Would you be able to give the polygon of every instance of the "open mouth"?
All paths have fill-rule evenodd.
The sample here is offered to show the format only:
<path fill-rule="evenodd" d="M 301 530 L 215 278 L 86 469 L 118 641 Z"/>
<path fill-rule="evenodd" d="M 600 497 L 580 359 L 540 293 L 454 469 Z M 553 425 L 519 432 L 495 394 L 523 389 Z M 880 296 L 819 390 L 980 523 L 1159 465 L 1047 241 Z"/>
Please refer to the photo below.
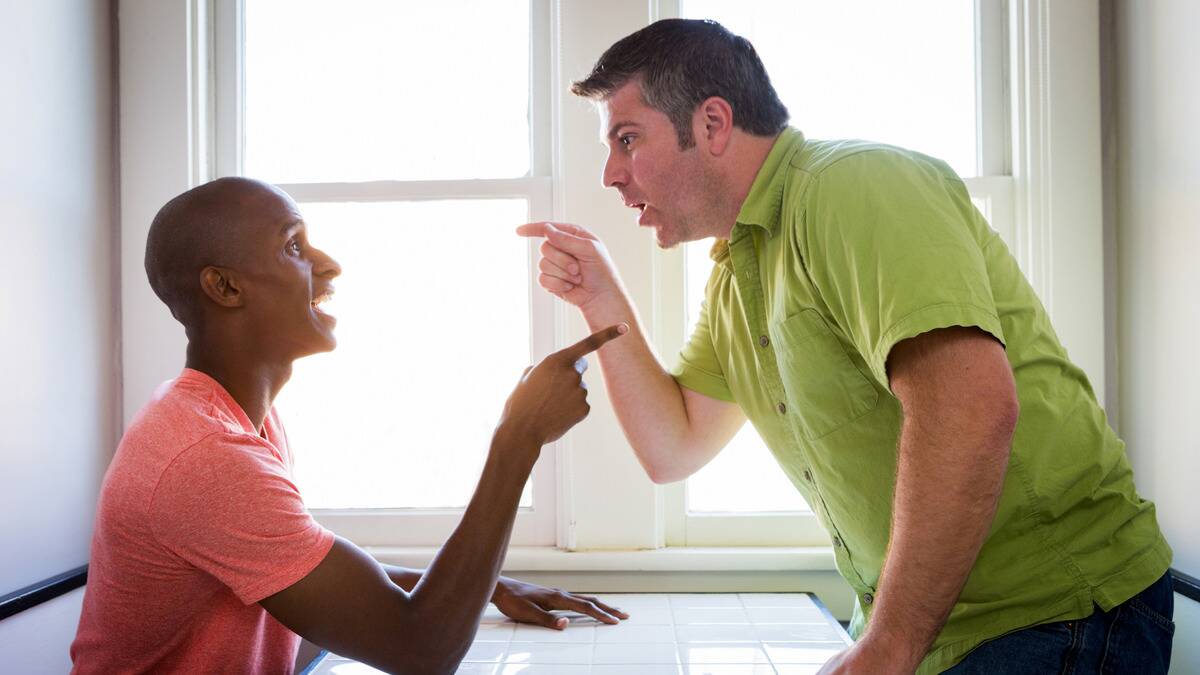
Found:
<path fill-rule="evenodd" d="M 315 312 L 325 315 L 330 315 L 320 306 L 323 304 L 328 302 L 333 298 L 334 290 L 331 286 L 315 297 L 311 302 L 311 306 Z"/>

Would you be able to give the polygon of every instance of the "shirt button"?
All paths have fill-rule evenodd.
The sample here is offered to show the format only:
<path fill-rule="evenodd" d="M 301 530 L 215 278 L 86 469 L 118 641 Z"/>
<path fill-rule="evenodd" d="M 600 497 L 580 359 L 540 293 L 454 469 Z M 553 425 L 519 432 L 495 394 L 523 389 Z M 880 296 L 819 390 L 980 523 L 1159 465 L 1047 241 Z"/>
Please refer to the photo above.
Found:
<path fill-rule="evenodd" d="M 786 412 L 786 407 L 784 403 L 783 402 L 779 402 L 777 406 L 777 409 L 780 414 L 785 414 Z"/>
<path fill-rule="evenodd" d="M 763 335 L 759 339 L 760 346 L 764 348 L 770 344 L 769 336 Z"/>
<path fill-rule="evenodd" d="M 871 605 L 874 599 L 873 595 L 870 593 L 863 593 L 862 600 L 865 605 Z"/>
<path fill-rule="evenodd" d="M 813 481 L 812 475 L 810 471 L 809 470 L 805 470 L 803 474 L 806 481 L 811 482 Z"/>
<path fill-rule="evenodd" d="M 836 536 L 832 537 L 832 542 L 835 548 L 841 548 L 842 544 L 840 537 Z"/>

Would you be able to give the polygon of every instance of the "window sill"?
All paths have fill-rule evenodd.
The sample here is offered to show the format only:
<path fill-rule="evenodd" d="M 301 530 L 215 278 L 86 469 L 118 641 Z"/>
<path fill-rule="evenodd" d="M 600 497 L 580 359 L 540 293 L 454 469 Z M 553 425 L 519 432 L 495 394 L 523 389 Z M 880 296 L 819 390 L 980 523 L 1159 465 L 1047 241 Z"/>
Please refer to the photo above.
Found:
<path fill-rule="evenodd" d="M 672 547 L 650 550 L 603 550 L 569 551 L 552 547 L 510 547 L 503 568 L 505 572 L 661 572 L 831 571 L 835 569 L 832 548 L 827 546 L 808 547 Z M 433 547 L 364 547 L 367 551 L 382 563 L 418 568 L 427 566 L 438 549 Z"/>

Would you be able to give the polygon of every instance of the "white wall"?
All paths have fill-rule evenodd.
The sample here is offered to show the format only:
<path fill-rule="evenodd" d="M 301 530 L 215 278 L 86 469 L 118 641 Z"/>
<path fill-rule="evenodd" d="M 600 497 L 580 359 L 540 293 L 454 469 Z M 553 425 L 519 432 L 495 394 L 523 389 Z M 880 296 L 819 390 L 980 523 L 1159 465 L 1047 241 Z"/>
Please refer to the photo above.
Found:
<path fill-rule="evenodd" d="M 90 0 L 41 0 L 0 4 L 0 197 L 0 249 L 4 256 L 5 287 L 0 307 L 5 324 L 0 333 L 0 430 L 0 543 L 0 595 L 87 562 L 94 506 L 100 480 L 118 435 L 117 327 L 114 132 L 113 24 L 109 2 Z M 55 606 L 0 622 L 0 641 L 6 661 L 18 653 L 25 660 L 21 672 L 61 672 L 66 666 L 65 642 L 50 649 L 46 640 L 73 635 L 79 601 L 65 599 Z"/>
<path fill-rule="evenodd" d="M 1200 378 L 1200 266 L 1196 262 L 1200 249 L 1200 47 L 1194 32 L 1200 24 L 1200 4 L 1190 0 L 1162 0 L 1152 3 L 1116 2 L 1117 106 L 1117 248 L 1119 303 L 1118 351 L 1121 391 L 1121 430 L 1129 446 L 1140 490 L 1158 504 L 1159 518 L 1175 550 L 1175 566 L 1182 571 L 1200 576 L 1200 502 L 1196 501 L 1200 471 L 1200 390 L 1194 385 Z"/>
<path fill-rule="evenodd" d="M 1112 5 L 1114 38 L 1116 231 L 1114 255 L 1117 267 L 1117 349 L 1120 395 L 1120 430 L 1128 445 L 1140 493 L 1157 504 L 1159 521 L 1175 551 L 1174 567 L 1193 576 L 1200 575 L 1200 503 L 1197 489 L 1200 478 L 1200 393 L 1195 384 L 1200 378 L 1200 268 L 1195 261 L 1200 252 L 1200 48 L 1194 32 L 1200 24 L 1200 4 L 1190 0 L 1160 0 L 1150 3 L 1115 0 Z M 1177 614 L 1176 646 L 1189 645 L 1200 632 L 1200 613 L 1186 604 Z M 1200 672 L 1200 654 L 1178 650 L 1176 655 L 1175 672 Z M 1177 595 L 1177 604 L 1192 602 Z"/>
<path fill-rule="evenodd" d="M 71 666 L 67 648 L 74 637 L 83 599 L 84 589 L 80 588 L 69 593 L 31 608 L 0 623 L 0 652 L 3 656 L 5 672 L 35 675 L 42 673 L 67 673 Z"/>

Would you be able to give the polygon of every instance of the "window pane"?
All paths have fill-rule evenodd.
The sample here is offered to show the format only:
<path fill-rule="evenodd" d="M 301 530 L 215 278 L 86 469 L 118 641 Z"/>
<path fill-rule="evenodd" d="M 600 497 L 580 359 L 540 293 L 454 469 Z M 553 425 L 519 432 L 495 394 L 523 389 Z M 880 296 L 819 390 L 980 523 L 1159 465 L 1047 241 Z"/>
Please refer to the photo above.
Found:
<path fill-rule="evenodd" d="M 528 203 L 522 199 L 383 203 L 301 204 L 301 210 L 309 224 L 311 242 L 337 259 L 344 269 L 329 309 L 338 319 L 338 349 L 297 361 L 291 381 L 276 401 L 296 454 L 296 479 L 311 508 L 464 507 L 475 487 L 503 404 L 530 359 L 530 266 L 526 241 L 512 235 L 512 224 L 527 221 Z M 528 484 L 521 505 L 532 504 Z"/>
<path fill-rule="evenodd" d="M 682 0 L 684 17 L 716 19 L 730 30 L 750 40 L 761 57 L 777 91 L 792 115 L 792 123 L 809 137 L 822 139 L 859 138 L 903 146 L 947 161 L 961 176 L 977 176 L 975 52 L 973 3 L 965 0 L 759 0 Z"/>
<path fill-rule="evenodd" d="M 530 167 L 529 95 L 530 0 L 449 0 L 445 2 L 396 2 L 392 0 L 245 0 L 245 175 L 280 183 L 294 182 L 503 178 L 527 175 Z M 486 45 L 486 58 L 480 58 L 480 45 Z"/>
<path fill-rule="evenodd" d="M 808 511 L 809 507 L 788 479 L 753 427 L 748 422 L 714 460 L 687 480 L 686 491 L 688 512 L 743 512 Z M 709 275 L 713 264 L 709 254 L 713 241 L 709 239 L 686 244 L 686 288 L 689 334 L 697 319 Z"/>

